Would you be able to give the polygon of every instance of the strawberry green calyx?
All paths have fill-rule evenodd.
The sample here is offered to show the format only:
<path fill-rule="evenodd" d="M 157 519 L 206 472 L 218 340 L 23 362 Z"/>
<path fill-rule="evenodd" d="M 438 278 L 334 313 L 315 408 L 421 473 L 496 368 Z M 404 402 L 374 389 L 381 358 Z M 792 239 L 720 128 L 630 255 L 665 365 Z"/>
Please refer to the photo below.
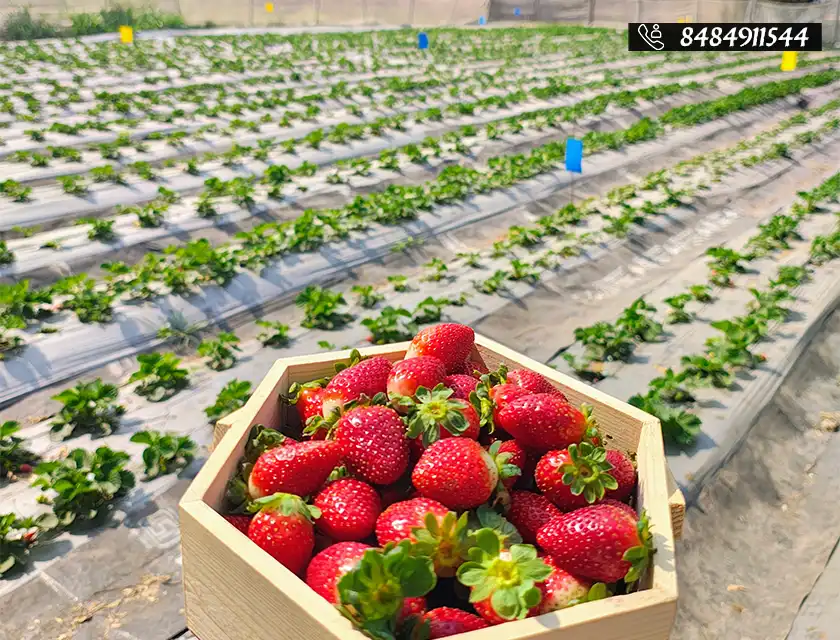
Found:
<path fill-rule="evenodd" d="M 427 513 L 424 520 L 424 527 L 413 528 L 412 533 L 415 543 L 411 550 L 413 555 L 420 555 L 433 559 L 436 575 L 443 577 L 452 577 L 466 557 L 469 546 L 468 515 L 465 511 L 459 518 L 455 512 L 449 511 L 440 522 L 433 513 Z"/>
<path fill-rule="evenodd" d="M 562 482 L 570 487 L 571 493 L 576 496 L 583 494 L 588 503 L 592 504 L 604 498 L 606 490 L 614 490 L 618 488 L 618 483 L 609 472 L 613 467 L 606 459 L 606 450 L 601 447 L 596 447 L 586 441 L 576 445 L 570 445 L 568 449 L 570 461 L 560 467 L 559 471 L 563 474 Z"/>
<path fill-rule="evenodd" d="M 509 462 L 514 453 L 506 452 L 498 453 L 504 441 L 497 440 L 489 447 L 489 453 L 494 460 L 498 470 L 499 478 L 499 482 L 505 479 L 521 476 L 522 472 L 519 467 Z"/>
<path fill-rule="evenodd" d="M 342 408 L 336 408 L 326 417 L 316 415 L 309 418 L 303 430 L 303 434 L 310 436 L 322 430 L 327 431 L 327 437 L 331 438 L 336 426 L 343 414 L 356 407 L 378 405 L 386 406 L 389 403 L 386 394 L 380 392 L 376 394 L 371 398 L 363 394 L 356 399 L 344 404 Z"/>
<path fill-rule="evenodd" d="M 335 373 L 337 374 L 346 369 L 357 364 L 365 359 L 361 355 L 357 349 L 353 349 L 351 352 L 347 363 L 339 362 L 334 365 Z"/>
<path fill-rule="evenodd" d="M 284 516 L 301 515 L 309 521 L 313 522 L 321 516 L 321 511 L 317 507 L 307 504 L 299 497 L 291 494 L 283 493 L 275 493 L 275 494 L 254 500 L 250 504 L 248 510 L 255 513 L 265 511 L 276 512 Z"/>
<path fill-rule="evenodd" d="M 281 395 L 282 399 L 288 403 L 293 405 L 297 403 L 300 397 L 300 393 L 305 389 L 310 389 L 323 388 L 328 384 L 329 380 L 328 378 L 321 378 L 316 380 L 311 381 L 301 384 L 296 382 L 291 385 L 286 395 Z"/>
<path fill-rule="evenodd" d="M 522 537 L 514 525 L 491 507 L 485 504 L 478 507 L 474 512 L 470 513 L 469 525 L 470 527 L 470 535 L 473 536 L 478 530 L 486 528 L 492 530 L 499 536 L 502 548 L 507 549 L 514 544 L 521 544 L 523 541 Z"/>
<path fill-rule="evenodd" d="M 588 442 L 597 447 L 602 445 L 604 439 L 599 429 L 599 425 L 594 416 L 594 409 L 592 405 L 582 404 L 580 410 L 585 419 L 586 429 L 584 434 L 583 441 Z"/>
<path fill-rule="evenodd" d="M 553 569 L 537 556 L 536 547 L 523 544 L 512 545 L 509 551 L 503 551 L 499 537 L 492 529 L 481 529 L 473 535 L 475 546 L 469 550 L 469 561 L 461 565 L 457 573 L 458 581 L 471 588 L 469 601 L 473 603 L 489 600 L 491 607 L 498 616 L 506 620 L 521 619 L 527 617 L 531 609 L 539 605 L 542 595 L 536 583 L 544 581 L 551 573 Z"/>
<path fill-rule="evenodd" d="M 508 370 L 505 364 L 501 364 L 496 371 L 481 375 L 476 389 L 469 394 L 469 400 L 479 417 L 480 421 L 480 427 L 490 433 L 495 432 L 495 424 L 493 418 L 493 414 L 495 405 L 490 395 L 491 388 L 500 384 L 506 383 Z"/>
<path fill-rule="evenodd" d="M 427 446 L 439 440 L 441 426 L 454 436 L 462 435 L 468 428 L 469 423 L 462 411 L 466 405 L 464 401 L 450 398 L 454 391 L 439 383 L 434 389 L 430 390 L 422 386 L 418 387 L 415 393 L 416 400 L 406 396 L 394 396 L 391 401 L 397 406 L 408 410 L 408 429 L 406 434 L 410 439 L 421 435 L 423 444 Z"/>
<path fill-rule="evenodd" d="M 436 586 L 437 580 L 431 559 L 425 556 L 413 555 L 411 542 L 405 540 L 397 544 L 389 544 L 383 549 L 368 549 L 355 568 L 344 575 L 338 582 L 339 610 L 363 633 L 378 640 L 394 640 L 397 636 L 398 617 L 402 609 L 405 598 L 424 596 Z"/>
<path fill-rule="evenodd" d="M 650 565 L 651 558 L 655 551 L 650 526 L 649 517 L 643 509 L 636 525 L 638 536 L 641 544 L 626 550 L 623 556 L 623 560 L 631 563 L 631 567 L 626 574 L 624 578 L 625 582 L 630 583 L 634 582 L 642 576 Z"/>
<path fill-rule="evenodd" d="M 592 585 L 588 590 L 585 596 L 569 601 L 566 607 L 569 607 L 584 603 L 605 599 L 612 596 L 612 594 L 605 583 L 599 582 Z"/>

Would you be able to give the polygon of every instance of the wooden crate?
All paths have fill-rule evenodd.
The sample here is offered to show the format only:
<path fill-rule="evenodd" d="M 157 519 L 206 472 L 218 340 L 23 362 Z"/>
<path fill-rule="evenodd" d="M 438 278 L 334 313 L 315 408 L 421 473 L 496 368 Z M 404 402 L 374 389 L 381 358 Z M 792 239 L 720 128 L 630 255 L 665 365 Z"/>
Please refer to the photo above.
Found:
<path fill-rule="evenodd" d="M 218 425 L 214 450 L 180 502 L 180 511 L 184 585 L 187 625 L 200 640 L 360 640 L 364 639 L 337 610 L 278 562 L 224 521 L 217 511 L 222 505 L 227 481 L 234 474 L 252 425 L 276 427 L 284 423 L 286 407 L 278 397 L 294 382 L 302 382 L 332 374 L 334 362 L 347 359 L 349 350 L 278 360 L 244 407 Z M 482 360 L 491 370 L 503 363 L 511 368 L 524 367 L 545 375 L 576 405 L 591 403 L 603 432 L 609 437 L 609 446 L 636 453 L 638 469 L 638 506 L 648 511 L 656 551 L 653 562 L 640 591 L 458 636 L 468 640 L 662 640 L 668 638 L 676 611 L 677 589 L 672 521 L 681 523 L 685 503 L 668 472 L 658 420 L 589 386 L 519 354 L 477 334 L 473 358 Z M 364 356 L 381 355 L 393 361 L 403 358 L 408 342 L 361 350 Z"/>

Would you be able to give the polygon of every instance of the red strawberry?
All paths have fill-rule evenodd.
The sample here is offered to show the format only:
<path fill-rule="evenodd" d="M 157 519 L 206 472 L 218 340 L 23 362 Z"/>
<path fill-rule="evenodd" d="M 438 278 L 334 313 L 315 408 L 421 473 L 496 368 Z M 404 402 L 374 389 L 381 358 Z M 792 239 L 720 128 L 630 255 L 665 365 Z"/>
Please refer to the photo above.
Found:
<path fill-rule="evenodd" d="M 502 478 L 502 483 L 506 490 L 510 490 L 522 476 L 522 471 L 525 467 L 527 463 L 527 451 L 515 440 L 502 441 L 496 452 L 497 461 L 499 460 L 499 456 L 504 455 L 504 464 L 515 466 L 519 469 L 519 473 Z"/>
<path fill-rule="evenodd" d="M 618 488 L 614 490 L 607 490 L 606 496 L 614 500 L 623 502 L 629 498 L 635 488 L 636 482 L 636 471 L 633 463 L 627 455 L 617 450 L 606 450 L 606 461 L 613 466 L 610 473 L 615 479 L 618 484 Z"/>
<path fill-rule="evenodd" d="M 357 400 L 363 395 L 372 398 L 378 393 L 386 393 L 387 383 L 392 366 L 389 360 L 382 357 L 372 357 L 344 369 L 331 379 L 324 392 L 322 414 L 325 419 L 337 410 L 343 412 L 345 404 Z"/>
<path fill-rule="evenodd" d="M 337 443 L 330 441 L 308 441 L 306 442 L 293 442 L 268 450 L 257 459 L 250 474 L 248 485 L 249 494 L 253 498 L 263 497 L 279 492 L 305 496 L 314 492 L 321 486 L 341 460 L 341 449 Z"/>
<path fill-rule="evenodd" d="M 359 480 L 348 478 L 341 478 L 331 483 L 314 498 L 313 503 L 321 512 L 321 516 L 316 523 L 318 530 L 336 541 L 349 541 L 365 539 L 372 534 L 381 511 L 381 501 L 378 493 L 373 487 Z"/>
<path fill-rule="evenodd" d="M 537 614 L 542 594 L 535 584 L 543 581 L 550 575 L 552 568 L 537 556 L 537 550 L 531 545 L 515 544 L 508 550 L 503 549 L 498 535 L 491 529 L 483 528 L 474 533 L 475 545 L 469 551 L 469 560 L 461 565 L 457 573 L 458 581 L 471 588 L 470 601 L 481 616 L 492 624 L 499 624 L 510 620 L 521 619 Z"/>
<path fill-rule="evenodd" d="M 335 441 L 339 444 L 345 464 L 351 473 L 370 483 L 382 485 L 395 483 L 408 467 L 408 445 L 405 435 L 405 427 L 398 413 L 389 407 L 375 406 L 360 406 L 347 412 L 338 422 L 334 435 Z"/>
<path fill-rule="evenodd" d="M 440 607 L 430 611 L 423 616 L 423 620 L 428 623 L 429 633 L 429 640 L 439 639 L 471 631 L 487 628 L 489 624 L 480 617 L 462 610 L 448 607 Z"/>
<path fill-rule="evenodd" d="M 302 384 L 295 383 L 290 386 L 288 401 L 295 406 L 302 425 L 306 425 L 307 420 L 313 416 L 322 416 L 322 405 L 324 393 L 324 385 L 328 383 L 326 379 L 319 379 Z"/>
<path fill-rule="evenodd" d="M 462 363 L 453 367 L 450 373 L 455 374 L 461 374 L 473 377 L 479 380 L 482 375 L 489 373 L 489 370 L 485 364 L 478 360 L 473 360 L 469 358 Z"/>
<path fill-rule="evenodd" d="M 429 356 L 423 356 L 397 362 L 392 368 L 387 381 L 387 392 L 390 399 L 399 396 L 413 397 L 419 386 L 431 389 L 442 383 L 446 375 L 446 370 L 442 361 L 435 357 Z"/>
<path fill-rule="evenodd" d="M 571 445 L 566 449 L 550 451 L 541 458 L 535 470 L 535 478 L 538 488 L 557 506 L 564 511 L 571 511 L 603 500 L 607 490 L 615 490 L 619 485 L 611 474 L 611 466 L 606 460 L 606 450 L 584 442 L 578 445 Z"/>
<path fill-rule="evenodd" d="M 425 597 L 419 596 L 421 597 L 409 597 L 404 599 L 402 609 L 398 616 L 398 625 L 411 617 L 422 616 L 426 613 L 427 602 Z"/>
<path fill-rule="evenodd" d="M 455 373 L 458 368 L 462 366 L 473 349 L 474 343 L 474 332 L 469 326 L 453 323 L 444 323 L 425 328 L 416 335 L 409 346 L 405 356 L 405 360 L 419 356 L 434 356 L 443 361 L 448 373 Z"/>
<path fill-rule="evenodd" d="M 466 438 L 446 438 L 431 444 L 420 458 L 412 473 L 412 481 L 414 485 L 423 496 L 440 502 L 451 509 L 462 510 L 475 508 L 489 499 L 499 480 L 499 475 L 495 461 L 476 441 Z"/>
<path fill-rule="evenodd" d="M 518 530 L 524 542 L 531 544 L 536 544 L 537 532 L 548 522 L 562 513 L 544 496 L 536 493 L 525 491 L 512 491 L 510 499 L 510 507 L 505 516 Z"/>
<path fill-rule="evenodd" d="M 638 579 L 649 565 L 653 548 L 648 519 L 644 511 L 640 519 L 635 517 L 622 508 L 604 503 L 586 507 L 557 517 L 544 526 L 538 533 L 538 543 L 562 567 L 573 574 L 596 581 L 610 583 L 623 579 L 628 583 Z"/>
<path fill-rule="evenodd" d="M 468 546 L 468 517 L 465 513 L 459 518 L 441 503 L 425 498 L 416 498 L 391 505 L 380 516 L 376 524 L 376 536 L 380 545 L 408 540 L 414 543 L 415 547 L 433 560 L 436 573 L 444 577 L 451 577 L 462 562 Z"/>
<path fill-rule="evenodd" d="M 635 519 L 638 519 L 638 515 L 633 507 L 626 503 L 607 498 L 598 504 L 611 505 L 623 511 L 627 514 Z"/>
<path fill-rule="evenodd" d="M 517 385 L 505 383 L 506 384 L 500 384 L 490 388 L 489 393 L 490 397 L 493 401 L 497 410 L 501 408 L 513 400 L 530 395 L 528 391 Z"/>
<path fill-rule="evenodd" d="M 256 500 L 254 504 L 261 509 L 253 518 L 248 529 L 248 537 L 259 546 L 287 568 L 294 573 L 300 575 L 311 558 L 314 546 L 314 529 L 311 521 L 319 516 L 318 509 L 305 504 L 298 496 L 284 493 L 279 493 Z"/>
<path fill-rule="evenodd" d="M 536 394 L 512 400 L 495 413 L 496 424 L 515 438 L 525 447 L 540 451 L 564 448 L 571 444 L 580 442 L 586 432 L 587 424 L 583 414 L 557 396 L 549 394 Z"/>
<path fill-rule="evenodd" d="M 306 582 L 308 586 L 333 605 L 339 603 L 339 596 L 337 584 L 342 576 L 356 567 L 367 549 L 373 548 L 368 545 L 356 542 L 339 542 L 322 551 L 313 557 L 306 571 Z"/>
<path fill-rule="evenodd" d="M 478 414 L 469 402 L 463 400 L 451 399 L 452 390 L 440 384 L 431 391 L 424 387 L 417 388 L 416 400 L 406 396 L 393 396 L 394 403 L 400 408 L 408 413 L 408 428 L 406 434 L 409 439 L 421 437 L 423 446 L 427 446 L 439 439 L 456 436 L 466 437 L 474 440 L 479 437 L 480 423 Z"/>
<path fill-rule="evenodd" d="M 453 390 L 452 397 L 456 399 L 469 400 L 470 393 L 475 390 L 478 384 L 478 380 L 470 375 L 458 374 L 455 374 L 444 377 L 443 384 Z"/>
<path fill-rule="evenodd" d="M 538 615 L 548 613 L 580 603 L 599 599 L 606 596 L 606 586 L 602 583 L 593 584 L 589 581 L 574 576 L 563 569 L 558 565 L 555 559 L 550 556 L 546 556 L 542 559 L 552 568 L 552 572 L 545 580 L 537 585 L 542 593 L 542 598 L 539 606 Z"/>
<path fill-rule="evenodd" d="M 509 372 L 507 375 L 507 383 L 516 385 L 526 390 L 531 394 L 548 394 L 555 395 L 568 403 L 566 396 L 558 389 L 544 376 L 536 372 L 525 369 L 518 369 Z"/>
<path fill-rule="evenodd" d="M 252 517 L 248 515 L 239 515 L 233 514 L 231 515 L 223 515 L 222 517 L 245 535 L 247 535 L 249 527 Z"/>

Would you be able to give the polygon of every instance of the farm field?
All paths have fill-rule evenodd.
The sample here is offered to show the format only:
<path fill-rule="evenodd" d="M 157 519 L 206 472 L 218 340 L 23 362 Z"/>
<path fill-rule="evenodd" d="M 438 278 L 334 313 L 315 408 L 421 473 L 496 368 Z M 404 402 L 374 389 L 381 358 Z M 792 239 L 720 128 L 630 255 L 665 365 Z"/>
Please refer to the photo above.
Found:
<path fill-rule="evenodd" d="M 415 30 L 285 35 L 255 33 L 139 40 L 130 48 L 111 41 L 59 40 L 0 46 L 0 493 L 0 637 L 42 639 L 101 638 L 153 640 L 185 637 L 179 581 L 177 499 L 208 454 L 215 421 L 240 408 L 277 358 L 409 340 L 424 325 L 456 321 L 660 418 L 671 471 L 691 504 L 719 489 L 722 468 L 748 464 L 738 451 L 783 385 L 840 300 L 840 50 L 801 54 L 796 71 L 781 72 L 778 53 L 640 54 L 626 52 L 626 34 L 611 30 L 560 25 L 541 27 L 429 30 L 432 47 L 418 51 Z M 694 638 L 707 617 L 718 617 L 717 637 L 740 637 L 748 623 L 725 612 L 701 611 L 689 603 L 679 616 L 679 637 Z M 826 358 L 825 377 L 803 419 L 838 409 L 837 359 Z M 584 173 L 574 176 L 563 168 L 566 139 L 584 141 Z M 825 436 L 799 454 L 812 465 L 831 444 Z M 695 547 L 686 545 L 688 565 L 704 571 Z M 21 529 L 42 530 L 42 542 L 15 537 Z M 771 621 L 789 628 L 796 609 Z M 788 591 L 786 602 L 795 607 L 806 592 Z"/>

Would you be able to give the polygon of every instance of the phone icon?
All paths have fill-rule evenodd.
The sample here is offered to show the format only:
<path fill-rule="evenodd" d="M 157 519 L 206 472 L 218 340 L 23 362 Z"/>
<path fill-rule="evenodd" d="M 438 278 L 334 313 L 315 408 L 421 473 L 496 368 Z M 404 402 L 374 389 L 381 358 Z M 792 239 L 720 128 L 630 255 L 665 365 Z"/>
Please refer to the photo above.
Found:
<path fill-rule="evenodd" d="M 647 25 L 641 23 L 638 28 L 638 32 L 641 38 L 653 49 L 660 52 L 665 46 L 661 40 L 662 34 L 659 28 L 658 24 L 654 24 L 649 35 Z"/>

